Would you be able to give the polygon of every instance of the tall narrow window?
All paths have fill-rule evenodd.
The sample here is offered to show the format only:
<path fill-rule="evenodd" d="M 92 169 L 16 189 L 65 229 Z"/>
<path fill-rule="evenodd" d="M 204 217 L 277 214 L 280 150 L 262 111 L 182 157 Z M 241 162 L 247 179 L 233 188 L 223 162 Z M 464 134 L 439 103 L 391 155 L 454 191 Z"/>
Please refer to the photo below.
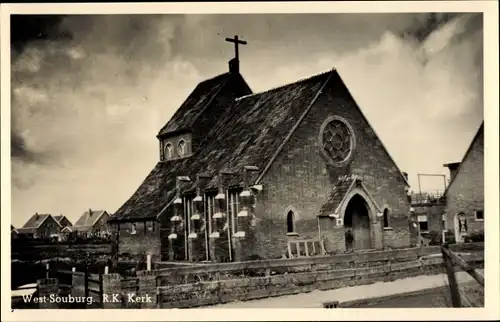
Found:
<path fill-rule="evenodd" d="M 232 191 L 229 196 L 230 198 L 229 202 L 230 202 L 229 206 L 230 208 L 231 224 L 232 232 L 235 233 L 238 231 L 238 220 L 237 216 L 239 211 L 239 192 L 237 191 Z"/>
<path fill-rule="evenodd" d="M 210 233 L 214 232 L 212 230 L 213 216 L 215 213 L 215 199 L 213 195 L 209 196 L 207 196 L 207 205 L 208 223 L 209 233 Z"/>
<path fill-rule="evenodd" d="M 136 225 L 137 224 L 133 223 L 131 225 L 131 234 L 135 234 L 137 233 L 136 229 Z"/>
<path fill-rule="evenodd" d="M 295 233 L 295 220 L 293 211 L 289 211 L 287 215 L 287 233 Z"/>
<path fill-rule="evenodd" d="M 442 217 L 442 226 L 445 231 L 447 229 L 446 220 L 446 214 L 443 214 Z"/>
<path fill-rule="evenodd" d="M 172 158 L 173 154 L 173 147 L 171 143 L 169 142 L 167 142 L 165 146 L 164 152 L 166 161 L 167 160 L 170 160 Z"/>
<path fill-rule="evenodd" d="M 185 233 L 188 235 L 189 235 L 192 229 L 191 224 L 191 217 L 193 213 L 193 203 L 192 198 L 186 197 L 184 199 L 185 208 L 185 212 L 184 214 L 185 216 L 184 221 L 187 224 L 185 228 L 186 229 Z"/>
<path fill-rule="evenodd" d="M 388 228 L 389 226 L 389 211 L 386 207 L 386 209 L 384 209 L 383 216 L 383 226 L 384 228 Z"/>
<path fill-rule="evenodd" d="M 186 152 L 186 142 L 184 140 L 180 140 L 178 144 L 178 152 L 179 156 L 183 156 Z"/>

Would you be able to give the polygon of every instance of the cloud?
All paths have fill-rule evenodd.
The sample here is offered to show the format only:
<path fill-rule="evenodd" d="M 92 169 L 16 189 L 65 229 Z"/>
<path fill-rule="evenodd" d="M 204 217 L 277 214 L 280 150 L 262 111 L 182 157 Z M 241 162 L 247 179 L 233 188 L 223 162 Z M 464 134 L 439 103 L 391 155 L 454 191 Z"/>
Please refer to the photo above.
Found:
<path fill-rule="evenodd" d="M 381 15 L 236 15 L 72 16 L 64 17 L 56 29 L 66 37 L 32 41 L 16 54 L 12 68 L 13 221 L 21 225 L 33 212 L 63 213 L 74 219 L 86 208 L 103 208 L 113 212 L 130 196 L 158 160 L 158 143 L 155 136 L 199 81 L 226 71 L 233 48 L 222 39 L 235 33 L 242 35 L 250 44 L 241 50 L 242 73 L 254 91 L 266 90 L 336 67 L 364 112 L 401 168 L 413 176 L 420 171 L 442 172 L 442 162 L 460 159 L 482 117 L 482 83 L 478 80 L 481 74 L 481 19 L 468 15 L 443 19 L 429 27 L 428 16 Z M 422 38 L 418 26 L 425 29 L 428 37 Z"/>

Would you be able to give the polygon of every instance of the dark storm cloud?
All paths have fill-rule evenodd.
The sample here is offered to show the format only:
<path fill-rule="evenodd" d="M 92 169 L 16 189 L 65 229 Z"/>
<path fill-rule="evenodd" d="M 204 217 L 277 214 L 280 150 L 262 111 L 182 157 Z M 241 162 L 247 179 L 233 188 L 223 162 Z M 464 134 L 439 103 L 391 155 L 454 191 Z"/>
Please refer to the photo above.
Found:
<path fill-rule="evenodd" d="M 13 22 L 12 89 L 12 145 L 13 211 L 22 216 L 41 211 L 76 214 L 90 206 L 107 209 L 112 212 L 127 199 L 157 160 L 157 143 L 155 135 L 198 82 L 227 70 L 227 61 L 233 56 L 233 47 L 223 39 L 236 33 L 249 42 L 241 51 L 241 71 L 253 90 L 260 91 L 300 79 L 336 66 L 363 110 L 401 166 L 412 174 L 419 163 L 425 171 L 434 171 L 435 161 L 409 156 L 421 148 L 440 158 L 455 158 L 453 144 L 444 144 L 450 149 L 442 149 L 443 142 L 459 139 L 465 142 L 472 124 L 480 117 L 480 83 L 472 76 L 481 72 L 481 17 L 424 14 L 361 14 L 203 15 L 82 15 L 51 17 L 24 16 Z M 401 131 L 405 136 L 393 136 Z"/>

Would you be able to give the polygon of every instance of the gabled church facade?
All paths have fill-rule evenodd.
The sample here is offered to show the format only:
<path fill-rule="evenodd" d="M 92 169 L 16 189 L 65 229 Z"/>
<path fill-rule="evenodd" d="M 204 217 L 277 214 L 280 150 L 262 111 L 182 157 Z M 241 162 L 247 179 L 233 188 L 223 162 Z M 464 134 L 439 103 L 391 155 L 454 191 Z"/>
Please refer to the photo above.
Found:
<path fill-rule="evenodd" d="M 115 212 L 110 222 L 116 233 L 116 253 L 120 256 L 143 256 L 147 254 L 163 260 L 218 261 L 238 261 L 256 259 L 266 259 L 361 250 L 408 247 L 413 233 L 409 218 L 408 183 L 406 175 L 400 171 L 362 113 L 335 69 L 265 92 L 253 93 L 239 72 L 237 57 L 230 61 L 229 72 L 200 83 L 157 136 L 159 144 L 159 161 L 134 194 Z"/>

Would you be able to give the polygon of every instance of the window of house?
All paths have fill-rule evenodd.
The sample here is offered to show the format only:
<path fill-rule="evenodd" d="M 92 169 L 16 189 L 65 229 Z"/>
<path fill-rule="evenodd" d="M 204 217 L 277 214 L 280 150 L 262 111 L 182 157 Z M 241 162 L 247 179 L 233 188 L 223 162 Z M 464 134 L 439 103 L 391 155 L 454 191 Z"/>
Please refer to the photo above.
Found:
<path fill-rule="evenodd" d="M 484 219 L 484 211 L 482 210 L 478 210 L 475 212 L 476 218 L 476 220 L 481 221 L 485 220 Z"/>
<path fill-rule="evenodd" d="M 447 222 L 446 218 L 446 214 L 443 214 L 442 217 L 442 226 L 445 231 L 447 229 L 446 220 Z"/>
<path fill-rule="evenodd" d="M 180 140 L 178 144 L 178 153 L 181 157 L 182 156 L 186 153 L 186 142 L 184 140 Z"/>
<path fill-rule="evenodd" d="M 147 221 L 146 224 L 146 229 L 149 231 L 154 231 L 154 221 Z"/>
<path fill-rule="evenodd" d="M 420 215 L 416 218 L 418 218 L 419 226 L 421 232 L 428 232 L 429 229 L 427 217 L 426 215 Z"/>
<path fill-rule="evenodd" d="M 136 229 L 136 225 L 137 224 L 133 223 L 131 225 L 131 234 L 135 234 L 137 233 Z"/>
<path fill-rule="evenodd" d="M 169 142 L 167 142 L 165 146 L 164 152 L 165 154 L 165 159 L 171 159 L 173 155 L 173 147 L 171 143 Z"/>
<path fill-rule="evenodd" d="M 295 233 L 295 218 L 293 211 L 289 211 L 287 215 L 287 233 Z"/>
<path fill-rule="evenodd" d="M 232 232 L 235 233 L 238 231 L 238 217 L 237 217 L 239 210 L 239 191 L 232 191 L 229 195 L 229 207 L 230 207 L 229 211 L 231 218 Z"/>
<path fill-rule="evenodd" d="M 384 209 L 383 216 L 383 226 L 384 228 L 388 228 L 389 226 L 389 211 L 386 207 L 386 209 Z"/>

